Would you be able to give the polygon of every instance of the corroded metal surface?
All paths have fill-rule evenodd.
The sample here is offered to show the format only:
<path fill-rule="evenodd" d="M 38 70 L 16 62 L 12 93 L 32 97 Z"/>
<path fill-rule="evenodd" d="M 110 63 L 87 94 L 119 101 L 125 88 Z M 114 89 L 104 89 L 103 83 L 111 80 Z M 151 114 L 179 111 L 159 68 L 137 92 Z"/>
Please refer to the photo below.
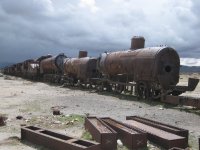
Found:
<path fill-rule="evenodd" d="M 182 105 L 195 107 L 199 109 L 200 109 L 200 98 L 189 97 L 183 96 L 177 96 L 167 95 L 163 100 L 162 98 L 162 102 L 163 102 L 176 105 Z"/>
<path fill-rule="evenodd" d="M 21 139 L 24 140 L 31 142 L 35 144 L 41 145 L 50 149 L 55 150 L 101 150 L 100 145 L 99 143 L 83 140 L 78 139 L 65 135 L 54 132 L 48 130 L 33 126 L 27 126 L 21 128 Z"/>
<path fill-rule="evenodd" d="M 95 58 L 86 57 L 82 58 L 74 58 L 66 59 L 64 65 L 64 75 L 77 79 L 83 80 L 85 81 L 90 78 L 95 77 L 96 77 L 96 67 L 97 59 Z"/>
<path fill-rule="evenodd" d="M 140 36 L 134 36 L 131 40 L 131 48 L 129 49 L 133 50 L 137 49 L 144 48 L 145 44 L 145 40 L 144 37 Z"/>
<path fill-rule="evenodd" d="M 79 51 L 79 58 L 87 57 L 88 52 L 86 51 Z"/>
<path fill-rule="evenodd" d="M 86 117 L 85 120 L 85 128 L 90 132 L 92 136 L 97 142 L 101 143 L 101 146 L 102 150 L 116 150 L 117 148 L 117 134 L 113 129 L 108 126 L 102 121 L 99 119 L 95 117 Z"/>
<path fill-rule="evenodd" d="M 147 132 L 147 134 L 148 140 L 149 140 L 159 145 L 168 149 L 175 147 L 182 148 L 186 148 L 188 144 L 187 143 L 187 139 L 184 137 L 179 136 L 165 131 L 151 126 L 149 126 L 143 123 L 133 120 L 126 120 L 124 123 L 129 127 L 139 128 L 140 129 L 146 132 Z"/>
<path fill-rule="evenodd" d="M 129 78 L 129 82 L 132 81 L 145 81 L 159 83 L 164 89 L 168 89 L 171 85 L 175 85 L 178 83 L 179 79 L 179 75 L 180 61 L 179 57 L 177 53 L 173 48 L 167 47 L 150 47 L 152 48 L 137 49 L 139 50 L 130 51 L 132 50 L 125 51 L 121 51 L 109 53 L 102 53 L 99 62 L 99 66 L 100 72 L 101 72 L 106 75 L 111 77 L 114 76 L 121 74 L 126 74 L 130 77 L 131 76 L 132 78 Z"/>
<path fill-rule="evenodd" d="M 42 74 L 46 73 L 47 75 L 47 73 L 51 74 L 56 73 L 61 73 L 63 71 L 63 67 L 64 59 L 67 57 L 62 53 L 56 56 L 44 59 L 40 61 L 40 73 Z"/>
<path fill-rule="evenodd" d="M 122 143 L 126 146 L 131 150 L 134 150 L 139 148 L 143 148 L 147 146 L 147 140 L 146 133 L 145 133 L 138 129 L 134 128 L 130 128 L 124 125 L 123 123 L 110 118 L 101 118 L 101 119 L 118 133 L 118 138 L 121 139 Z"/>
<path fill-rule="evenodd" d="M 166 124 L 156 121 L 144 118 L 137 116 L 128 116 L 127 115 L 126 120 L 134 120 L 145 124 L 159 129 L 166 131 L 170 133 L 176 134 L 177 135 L 182 136 L 186 138 L 188 141 L 188 136 L 189 132 L 188 130 L 180 128 L 170 125 Z"/>

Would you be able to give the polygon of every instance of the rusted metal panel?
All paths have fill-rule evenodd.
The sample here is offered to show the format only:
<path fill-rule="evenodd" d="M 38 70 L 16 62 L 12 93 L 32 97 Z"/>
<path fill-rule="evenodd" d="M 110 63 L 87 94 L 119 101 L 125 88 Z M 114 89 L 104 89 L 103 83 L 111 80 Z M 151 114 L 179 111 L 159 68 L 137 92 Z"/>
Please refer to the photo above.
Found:
<path fill-rule="evenodd" d="M 102 144 L 101 145 L 102 150 L 116 150 L 117 148 L 117 134 L 113 129 L 108 126 L 101 120 L 95 117 L 86 117 L 85 120 L 85 126 L 86 130 L 88 130 L 91 134 L 95 141 L 96 141 Z"/>
<path fill-rule="evenodd" d="M 179 103 L 179 101 L 180 97 L 178 96 L 167 95 L 164 97 L 165 98 L 160 101 L 171 104 L 178 105 Z"/>
<path fill-rule="evenodd" d="M 188 91 L 194 91 L 199 82 L 199 79 L 193 78 L 189 78 L 188 81 Z"/>
<path fill-rule="evenodd" d="M 188 142 L 188 139 L 189 131 L 185 129 L 180 128 L 170 125 L 166 124 L 156 121 L 144 118 L 137 116 L 128 116 L 127 115 L 126 120 L 134 120 L 145 124 L 159 129 L 166 131 L 170 133 L 171 133 L 181 136 L 185 137 L 187 140 Z"/>
<path fill-rule="evenodd" d="M 121 139 L 122 143 L 126 146 L 131 150 L 134 150 L 139 148 L 143 148 L 147 146 L 147 134 L 142 131 L 136 128 L 130 128 L 124 125 L 123 123 L 110 118 L 101 118 L 101 119 L 118 133 L 118 138 Z"/>
<path fill-rule="evenodd" d="M 131 40 L 131 48 L 129 49 L 133 50 L 137 49 L 144 48 L 145 44 L 145 40 L 144 37 L 140 36 L 134 36 Z"/>
<path fill-rule="evenodd" d="M 40 73 L 59 73 L 63 71 L 63 67 L 64 59 L 67 57 L 62 53 L 58 55 L 53 57 L 42 59 L 40 62 Z"/>
<path fill-rule="evenodd" d="M 88 52 L 86 51 L 79 51 L 79 58 L 87 57 Z"/>
<path fill-rule="evenodd" d="M 189 97 L 181 96 L 180 99 L 180 105 L 190 106 L 195 107 L 199 109 L 200 109 L 200 98 Z"/>
<path fill-rule="evenodd" d="M 198 98 L 191 97 L 181 96 L 177 96 L 167 95 L 163 100 L 162 98 L 162 102 L 163 102 L 176 105 L 181 105 L 190 106 L 198 108 L 200 108 L 200 99 Z"/>
<path fill-rule="evenodd" d="M 35 144 L 41 145 L 50 149 L 55 150 L 101 150 L 100 145 L 99 143 L 83 140 L 78 139 L 65 135 L 54 132 L 48 130 L 33 126 L 27 126 L 21 128 L 21 139 L 24 140 L 31 142 Z"/>
<path fill-rule="evenodd" d="M 97 59 L 95 58 L 85 57 L 83 58 L 74 58 L 66 59 L 65 63 L 64 64 L 64 75 L 66 75 L 70 77 L 74 77 L 73 78 L 86 81 L 88 79 L 94 77 L 96 77 L 96 73 L 97 73 L 96 69 Z"/>
<path fill-rule="evenodd" d="M 149 140 L 159 145 L 168 149 L 175 147 L 182 148 L 186 148 L 188 144 L 187 143 L 187 139 L 184 137 L 176 135 L 160 129 L 147 125 L 138 121 L 132 120 L 127 120 L 124 122 L 128 127 L 133 128 L 138 128 L 146 132 L 147 132 L 147 136 L 148 140 Z"/>
<path fill-rule="evenodd" d="M 150 47 L 152 48 L 137 49 L 139 50 L 130 51 L 132 50 L 125 51 L 121 51 L 109 53 L 102 53 L 99 62 L 99 66 L 100 72 L 101 72 L 106 75 L 112 77 L 121 74 L 127 74 L 128 76 L 132 76 L 128 82 L 135 81 L 135 82 L 140 81 L 146 81 L 151 82 L 160 83 L 161 85 L 164 89 L 170 89 L 168 88 L 172 85 L 176 85 L 178 83 L 179 79 L 179 75 L 180 61 L 179 57 L 177 53 L 173 48 L 167 47 Z"/>

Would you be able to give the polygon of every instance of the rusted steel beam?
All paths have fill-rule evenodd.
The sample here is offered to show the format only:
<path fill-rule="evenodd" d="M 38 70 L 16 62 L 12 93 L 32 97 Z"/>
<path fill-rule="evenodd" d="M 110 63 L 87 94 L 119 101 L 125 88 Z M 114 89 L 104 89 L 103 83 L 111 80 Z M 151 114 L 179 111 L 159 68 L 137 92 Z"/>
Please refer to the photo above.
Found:
<path fill-rule="evenodd" d="M 85 126 L 86 130 L 88 130 L 91 134 L 94 140 L 102 144 L 101 145 L 102 150 L 116 150 L 117 148 L 117 133 L 111 128 L 107 125 L 101 120 L 99 118 L 93 117 L 86 117 L 85 120 Z"/>
<path fill-rule="evenodd" d="M 184 137 L 176 135 L 160 129 L 147 125 L 138 121 L 132 120 L 127 120 L 124 122 L 128 127 L 133 128 L 137 128 L 142 130 L 146 132 L 147 132 L 147 136 L 148 140 L 149 140 L 155 143 L 168 149 L 175 147 L 182 148 L 186 148 L 188 144 L 187 143 L 187 139 Z"/>
<path fill-rule="evenodd" d="M 177 96 L 167 95 L 162 101 L 166 103 L 177 105 L 181 105 L 190 106 L 200 109 L 200 98 L 187 97 L 183 96 Z"/>
<path fill-rule="evenodd" d="M 179 102 L 181 105 L 190 106 L 200 109 L 200 98 L 196 98 L 190 97 L 181 96 L 180 98 L 180 102 Z"/>
<path fill-rule="evenodd" d="M 171 133 L 181 136 L 185 137 L 187 140 L 188 142 L 188 137 L 189 131 L 185 129 L 180 128 L 170 125 L 166 124 L 156 121 L 144 118 L 137 116 L 128 116 L 127 115 L 126 120 L 134 120 L 145 124 L 159 129 L 166 131 L 170 133 Z"/>
<path fill-rule="evenodd" d="M 110 118 L 101 118 L 101 119 L 118 133 L 118 138 L 121 139 L 122 143 L 126 146 L 131 150 L 134 150 L 139 148 L 143 148 L 147 146 L 147 134 L 142 131 L 136 128 L 130 128 L 126 126 L 121 122 Z"/>
<path fill-rule="evenodd" d="M 170 104 L 177 105 L 179 104 L 179 100 L 180 98 L 181 97 L 177 96 L 168 95 L 164 97 L 165 98 L 161 100 L 162 102 Z"/>
<path fill-rule="evenodd" d="M 54 132 L 48 130 L 33 126 L 27 126 L 21 128 L 21 139 L 24 140 L 31 142 L 35 144 L 41 145 L 50 149 L 55 150 L 101 150 L 100 145 L 99 143 L 83 140 L 78 139 L 68 136 Z"/>

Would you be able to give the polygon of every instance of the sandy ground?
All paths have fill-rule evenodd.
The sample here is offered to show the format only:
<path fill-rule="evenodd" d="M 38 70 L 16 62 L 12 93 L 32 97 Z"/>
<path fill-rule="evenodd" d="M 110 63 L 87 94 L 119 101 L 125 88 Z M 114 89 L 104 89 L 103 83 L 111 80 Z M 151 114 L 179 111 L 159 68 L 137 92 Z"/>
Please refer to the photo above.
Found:
<path fill-rule="evenodd" d="M 33 150 L 38 149 L 43 150 L 43 148 L 27 143 L 22 143 L 20 140 L 20 125 L 35 125 L 50 129 L 61 133 L 71 135 L 69 136 L 81 137 L 84 131 L 83 122 L 79 120 L 81 116 L 84 116 L 89 114 L 101 117 L 111 117 L 123 121 L 126 116 L 137 115 L 163 122 L 190 130 L 189 143 L 192 149 L 198 149 L 197 139 L 200 134 L 200 119 L 199 110 L 192 110 L 192 114 L 188 108 L 182 108 L 170 106 L 158 102 L 138 101 L 134 96 L 117 95 L 109 93 L 96 93 L 93 91 L 66 88 L 59 86 L 51 85 L 44 83 L 27 81 L 20 78 L 11 77 L 11 80 L 5 80 L 4 77 L 0 77 L 0 114 L 7 117 L 6 126 L 0 127 L 0 149 L 5 150 Z M 200 83 L 194 93 L 186 93 L 185 95 L 200 97 Z M 61 110 L 63 115 L 59 116 L 52 116 L 52 108 L 56 108 L 55 107 Z M 183 75 L 181 80 L 181 84 L 186 84 L 188 75 Z M 19 115 L 24 117 L 20 120 L 15 119 Z M 75 114 L 73 119 L 69 120 L 71 114 Z M 198 74 L 192 76 L 200 77 Z M 155 147 L 150 149 L 161 149 Z"/>

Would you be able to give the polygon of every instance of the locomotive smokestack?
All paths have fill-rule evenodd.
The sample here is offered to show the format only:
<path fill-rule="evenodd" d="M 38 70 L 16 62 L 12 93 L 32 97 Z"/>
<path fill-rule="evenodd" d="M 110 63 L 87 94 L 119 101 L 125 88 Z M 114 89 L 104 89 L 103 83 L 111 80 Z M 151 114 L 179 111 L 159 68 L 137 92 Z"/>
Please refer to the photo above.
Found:
<path fill-rule="evenodd" d="M 87 57 L 87 51 L 79 51 L 79 58 Z"/>
<path fill-rule="evenodd" d="M 141 36 L 134 36 L 131 40 L 131 48 L 129 49 L 134 50 L 144 48 L 145 42 L 145 38 Z"/>

